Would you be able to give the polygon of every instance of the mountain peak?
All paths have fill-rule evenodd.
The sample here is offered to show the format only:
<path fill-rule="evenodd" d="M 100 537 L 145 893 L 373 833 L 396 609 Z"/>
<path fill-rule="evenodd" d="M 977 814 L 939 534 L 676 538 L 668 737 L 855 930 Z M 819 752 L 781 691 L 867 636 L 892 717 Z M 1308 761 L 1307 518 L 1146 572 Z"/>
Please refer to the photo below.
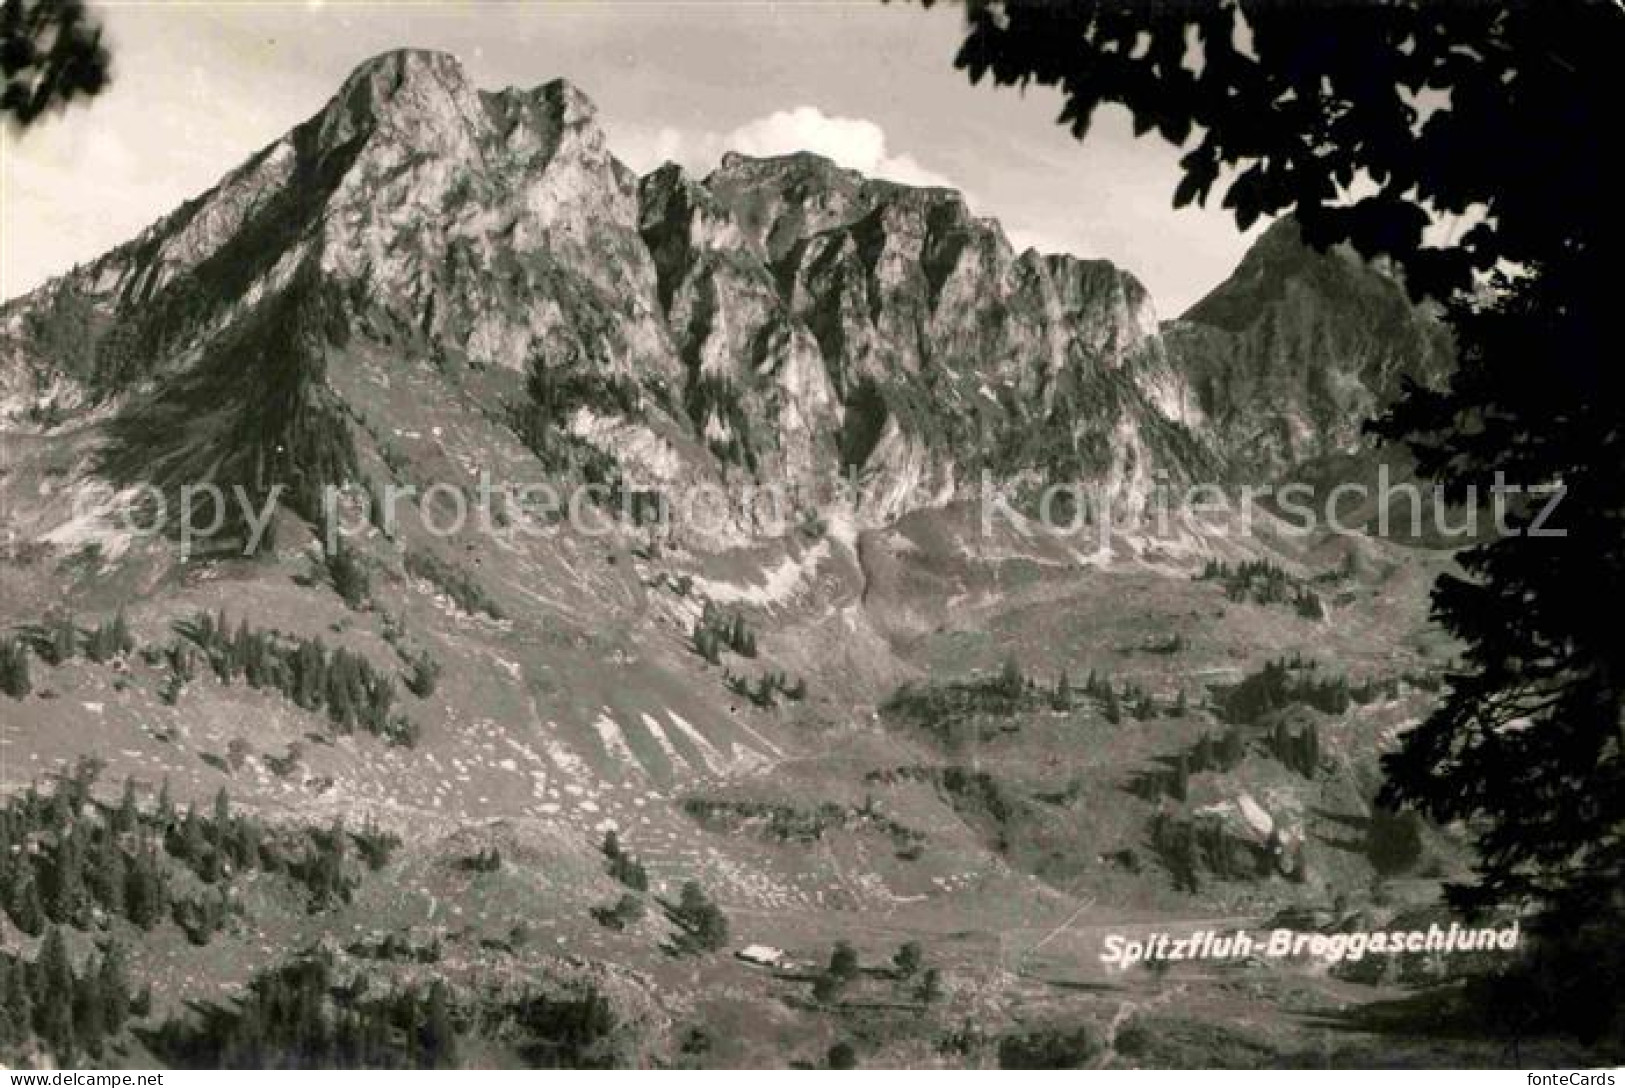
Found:
<path fill-rule="evenodd" d="M 425 49 L 397 49 L 374 56 L 358 65 L 347 78 L 335 98 L 335 102 L 367 106 L 375 110 L 386 110 L 395 105 L 422 102 L 426 96 L 467 93 L 469 84 L 460 60 L 452 54 Z"/>
<path fill-rule="evenodd" d="M 444 51 L 416 48 L 398 48 L 378 54 L 358 64 L 344 82 L 345 89 L 363 83 L 378 85 L 391 82 L 398 87 L 408 82 L 429 79 L 439 82 L 466 83 L 466 77 L 460 60 L 453 54 Z"/>
<path fill-rule="evenodd" d="M 457 123 L 466 117 L 474 95 L 460 61 L 449 53 L 419 49 L 398 49 L 375 56 L 355 68 L 322 114 L 320 129 L 323 146 L 334 146 L 372 129 L 394 127 L 410 131 L 443 123 Z"/>
<path fill-rule="evenodd" d="M 1262 232 L 1231 276 L 1165 329 L 1166 338 L 1221 440 L 1236 452 L 1237 465 L 1274 471 L 1296 463 L 1363 448 L 1361 424 L 1391 402 L 1407 377 L 1429 384 L 1439 381 L 1452 364 L 1453 350 L 1447 330 L 1424 309 L 1414 306 L 1402 286 L 1379 265 L 1362 260 L 1346 245 L 1319 252 L 1305 243 L 1295 220 L 1282 218 Z"/>

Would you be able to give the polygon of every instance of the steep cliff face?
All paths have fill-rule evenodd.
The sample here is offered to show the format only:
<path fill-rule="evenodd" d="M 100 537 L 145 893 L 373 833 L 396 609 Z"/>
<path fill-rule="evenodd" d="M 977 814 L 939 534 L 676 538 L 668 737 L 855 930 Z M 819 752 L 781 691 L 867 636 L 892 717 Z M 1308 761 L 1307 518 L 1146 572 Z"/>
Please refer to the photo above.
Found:
<path fill-rule="evenodd" d="M 871 180 L 810 154 L 755 160 L 731 154 L 704 180 L 668 165 L 639 180 L 610 154 L 590 100 L 561 80 L 530 90 L 476 91 L 449 55 L 403 50 L 363 64 L 321 112 L 126 245 L 0 310 L 0 405 L 7 427 L 57 424 L 95 403 L 109 423 L 108 475 L 199 472 L 266 482 L 333 483 L 355 475 L 354 420 L 379 415 L 334 368 L 416 366 L 432 371 L 440 396 L 502 421 L 555 471 L 652 487 L 745 478 L 792 487 L 808 507 L 835 503 L 841 477 L 856 478 L 854 514 L 867 525 L 950 500 L 983 472 L 1033 485 L 1058 479 L 1103 484 L 1129 513 L 1144 503 L 1152 478 L 1209 475 L 1230 462 L 1259 472 L 1357 440 L 1357 419 L 1393 390 L 1403 368 L 1436 365 L 1440 341 L 1385 279 L 1344 259 L 1307 256 L 1284 228 L 1271 233 L 1226 286 L 1162 332 L 1144 287 L 1110 263 L 1014 251 L 996 222 L 974 216 L 958 193 Z"/>
<path fill-rule="evenodd" d="M 1117 498 L 1130 508 L 1143 501 L 1145 483 L 1154 468 L 1177 478 L 1196 470 L 1190 443 L 1179 441 L 1194 419 L 1187 387 L 1161 350 L 1151 301 L 1137 280 L 1106 263 L 1014 252 L 996 222 L 974 216 L 959 194 L 947 189 L 917 189 L 866 179 L 810 154 L 762 160 L 731 156 L 698 187 L 711 197 L 707 221 L 730 224 L 731 268 L 753 268 L 755 283 L 773 283 L 791 322 L 811 333 L 842 413 L 839 444 L 843 465 L 858 471 L 866 507 L 885 519 L 920 504 L 946 500 L 983 468 L 1002 478 L 1112 483 Z M 1135 471 L 1112 473 L 1130 462 Z"/>
<path fill-rule="evenodd" d="M 1453 363 L 1448 330 L 1427 311 L 1412 304 L 1399 282 L 1343 249 L 1320 255 L 1305 247 L 1293 222 L 1283 219 L 1264 234 L 1228 280 L 1162 331 L 1176 367 L 1185 375 L 1207 424 L 1207 437 L 1239 476 L 1274 476 L 1302 462 L 1354 451 L 1364 445 L 1360 425 L 1394 399 L 1406 374 L 1427 385 L 1439 382 Z"/>
<path fill-rule="evenodd" d="M 828 492 L 837 463 L 841 410 L 816 340 L 788 311 L 755 242 L 709 191 L 675 166 L 669 165 L 644 178 L 641 188 L 641 231 L 658 271 L 658 292 L 674 347 L 685 368 L 685 410 L 689 422 L 715 456 L 816 494 Z"/>

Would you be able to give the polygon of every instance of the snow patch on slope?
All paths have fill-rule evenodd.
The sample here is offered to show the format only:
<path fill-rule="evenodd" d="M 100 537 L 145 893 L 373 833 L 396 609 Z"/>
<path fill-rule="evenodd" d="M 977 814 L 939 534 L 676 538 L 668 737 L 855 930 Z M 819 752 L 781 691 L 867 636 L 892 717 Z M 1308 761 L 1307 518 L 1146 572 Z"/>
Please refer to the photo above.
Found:
<path fill-rule="evenodd" d="M 617 722 L 606 713 L 601 713 L 591 724 L 605 750 L 612 760 L 640 774 L 645 774 L 645 770 L 628 743 Z"/>

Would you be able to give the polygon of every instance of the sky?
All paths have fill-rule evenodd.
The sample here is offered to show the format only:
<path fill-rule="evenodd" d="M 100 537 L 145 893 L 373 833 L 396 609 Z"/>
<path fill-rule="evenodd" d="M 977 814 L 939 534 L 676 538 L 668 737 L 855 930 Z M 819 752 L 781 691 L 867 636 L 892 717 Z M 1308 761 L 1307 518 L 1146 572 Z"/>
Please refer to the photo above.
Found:
<path fill-rule="evenodd" d="M 409 46 L 454 52 L 478 87 L 532 86 L 565 76 L 596 101 L 614 153 L 641 172 L 673 159 L 703 174 L 729 149 L 760 155 L 811 149 L 873 176 L 960 188 L 977 214 L 999 219 L 1014 245 L 1114 261 L 1147 284 L 1160 317 L 1176 317 L 1229 274 L 1263 224 L 1244 236 L 1221 209 L 1171 209 L 1179 152 L 1154 136 L 1135 140 L 1125 114 L 1104 111 L 1082 144 L 1054 122 L 1062 101 L 1053 91 L 975 86 L 951 64 L 964 27 L 962 11 L 872 0 L 638 0 L 377 2 L 373 0 L 93 0 L 113 54 L 114 82 L 100 97 L 7 136 L 0 171 L 0 299 L 14 297 L 126 240 L 322 107 L 357 63 L 388 49 Z"/>

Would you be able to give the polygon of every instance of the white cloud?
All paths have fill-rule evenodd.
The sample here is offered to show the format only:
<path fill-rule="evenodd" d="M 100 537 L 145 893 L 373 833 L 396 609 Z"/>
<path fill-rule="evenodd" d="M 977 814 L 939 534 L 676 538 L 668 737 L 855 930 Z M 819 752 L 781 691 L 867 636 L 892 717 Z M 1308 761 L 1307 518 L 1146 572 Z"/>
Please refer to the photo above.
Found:
<path fill-rule="evenodd" d="M 616 133 L 613 142 L 619 155 L 634 169 L 645 172 L 671 160 L 699 174 L 708 173 L 728 150 L 760 158 L 808 150 L 869 176 L 917 186 L 953 186 L 949 178 L 926 167 L 909 154 L 893 152 L 883 127 L 867 119 L 828 115 L 815 106 L 804 105 L 764 115 L 725 133 L 686 130 L 668 126 L 652 131 L 630 129 Z"/>

